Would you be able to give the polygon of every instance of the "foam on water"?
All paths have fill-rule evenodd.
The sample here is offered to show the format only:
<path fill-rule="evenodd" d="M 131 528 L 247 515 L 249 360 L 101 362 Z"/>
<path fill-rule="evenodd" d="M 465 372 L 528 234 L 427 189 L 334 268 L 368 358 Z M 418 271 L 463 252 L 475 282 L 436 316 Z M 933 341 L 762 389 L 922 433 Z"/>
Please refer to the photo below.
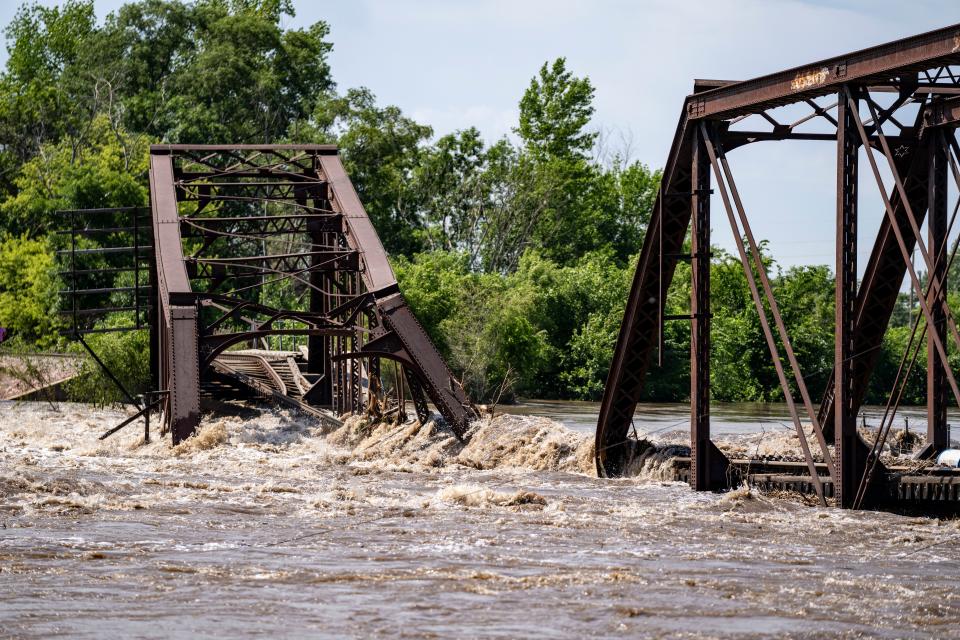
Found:
<path fill-rule="evenodd" d="M 592 441 L 583 434 L 577 433 L 552 420 L 529 416 L 501 415 L 491 418 L 484 418 L 473 425 L 465 437 L 466 445 L 448 431 L 439 429 L 434 422 L 397 425 L 386 423 L 373 424 L 364 417 L 348 417 L 343 427 L 330 434 L 326 441 L 349 450 L 353 459 L 370 463 L 376 466 L 413 466 L 419 468 L 436 468 L 458 465 L 479 470 L 509 468 L 543 471 L 593 472 Z"/>
<path fill-rule="evenodd" d="M 525 491 L 519 490 L 512 493 L 496 491 L 475 485 L 459 484 L 442 489 L 438 496 L 440 500 L 454 504 L 473 507 L 484 507 L 493 505 L 504 507 L 531 507 L 540 510 L 548 504 L 547 500 L 541 495 L 531 491 Z"/>

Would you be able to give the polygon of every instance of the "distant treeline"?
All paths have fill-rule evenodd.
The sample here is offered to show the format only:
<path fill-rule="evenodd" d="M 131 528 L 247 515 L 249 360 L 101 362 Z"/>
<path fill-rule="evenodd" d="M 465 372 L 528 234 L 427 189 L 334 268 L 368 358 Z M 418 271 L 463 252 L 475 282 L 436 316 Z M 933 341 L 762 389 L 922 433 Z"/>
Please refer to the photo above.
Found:
<path fill-rule="evenodd" d="M 380 105 L 367 88 L 338 90 L 327 60 L 333 45 L 324 21 L 303 29 L 283 29 L 282 18 L 294 14 L 290 0 L 146 0 L 128 3 L 98 22 L 91 1 L 71 0 L 59 7 L 23 5 L 5 31 L 10 56 L 0 79 L 0 325 L 10 330 L 19 349 L 64 347 L 58 335 L 55 210 L 140 205 L 148 203 L 147 156 L 150 143 L 335 143 L 393 261 L 404 292 L 421 321 L 477 401 L 499 394 L 596 400 L 601 394 L 633 271 L 661 174 L 631 160 L 628 143 L 615 150 L 592 126 L 594 88 L 588 78 L 575 77 L 562 57 L 541 66 L 520 98 L 515 136 L 487 144 L 475 127 L 442 135 L 404 115 L 398 107 Z M 778 400 L 781 396 L 739 262 L 716 249 L 713 265 L 713 393 L 718 400 Z M 833 359 L 833 277 L 828 267 L 781 268 L 767 263 L 798 357 L 814 393 L 821 391 Z M 653 400 L 682 400 L 688 396 L 689 327 L 682 322 L 667 325 L 664 367 L 651 369 L 645 394 Z M 143 335 L 103 334 L 92 340 L 134 388 L 146 385 Z M 892 378 L 913 311 L 903 300 L 886 343 L 870 399 L 880 400 Z M 681 263 L 668 298 L 670 314 L 688 309 L 690 271 Z M 109 401 L 112 392 L 92 375 L 85 378 L 84 396 Z M 922 398 L 922 365 L 906 399 Z"/>

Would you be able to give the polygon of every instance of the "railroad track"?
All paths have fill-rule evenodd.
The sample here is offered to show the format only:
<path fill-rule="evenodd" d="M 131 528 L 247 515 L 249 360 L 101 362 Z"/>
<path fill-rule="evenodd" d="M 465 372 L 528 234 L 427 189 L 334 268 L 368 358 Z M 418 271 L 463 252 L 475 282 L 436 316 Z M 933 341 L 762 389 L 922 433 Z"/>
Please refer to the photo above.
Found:
<path fill-rule="evenodd" d="M 300 364 L 307 362 L 303 351 L 271 351 L 259 349 L 249 349 L 223 352 L 213 361 L 211 367 L 216 375 L 202 385 L 202 390 L 214 397 L 224 397 L 250 395 L 251 390 L 257 396 L 269 399 L 316 417 L 327 427 L 338 428 L 343 424 L 333 412 L 310 405 L 303 397 L 313 384 L 301 373 Z"/>

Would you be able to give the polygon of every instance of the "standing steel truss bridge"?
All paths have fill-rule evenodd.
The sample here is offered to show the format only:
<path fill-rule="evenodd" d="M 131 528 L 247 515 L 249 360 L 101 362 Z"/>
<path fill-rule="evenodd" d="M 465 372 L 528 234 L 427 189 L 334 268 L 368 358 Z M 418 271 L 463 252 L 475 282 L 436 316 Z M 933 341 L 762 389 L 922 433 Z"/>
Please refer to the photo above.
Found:
<path fill-rule="evenodd" d="M 767 345 L 803 451 L 804 486 L 846 508 L 877 502 L 897 491 L 878 457 L 919 352 L 925 345 L 929 362 L 927 380 L 928 425 L 924 455 L 932 457 L 949 446 L 948 402 L 960 402 L 960 390 L 946 354 L 950 340 L 960 347 L 960 334 L 946 300 L 946 277 L 957 248 L 948 251 L 947 240 L 960 202 L 948 217 L 948 180 L 960 181 L 955 130 L 960 121 L 960 47 L 960 29 L 958 25 L 746 81 L 695 81 L 693 94 L 685 99 L 629 296 L 603 398 L 596 433 L 596 464 L 599 475 L 614 476 L 625 473 L 639 442 L 629 429 L 654 354 L 663 355 L 663 322 L 683 318 L 691 323 L 691 445 L 689 483 L 699 491 L 727 487 L 734 466 L 712 442 L 710 431 L 710 270 L 711 194 L 717 191 L 733 235 Z M 729 153 L 748 144 L 804 140 L 832 143 L 836 150 L 835 368 L 817 406 L 808 389 L 777 304 L 728 159 Z M 868 445 L 857 433 L 856 419 L 880 353 L 880 347 L 905 276 L 921 307 L 885 409 L 877 442 Z M 884 202 L 883 219 L 861 282 L 857 281 L 858 177 L 863 170 L 877 186 Z M 664 316 L 665 297 L 680 259 L 691 263 L 690 315 L 680 318 Z M 910 259 L 916 249 L 928 276 L 924 282 Z M 944 483 L 956 495 L 955 477 Z M 920 235 L 925 220 L 928 234 Z"/>
<path fill-rule="evenodd" d="M 154 145 L 150 154 L 150 208 L 71 212 L 70 247 L 60 252 L 67 284 L 64 312 L 71 320 L 69 333 L 81 339 L 87 333 L 149 328 L 151 367 L 156 390 L 145 403 L 126 394 L 145 413 L 157 408 L 175 444 L 190 436 L 200 424 L 202 393 L 244 392 L 277 398 L 323 417 L 365 412 L 383 415 L 393 388 L 392 411 L 402 414 L 409 395 L 421 421 L 430 417 L 430 401 L 459 438 L 478 414 L 403 298 L 381 243 L 333 147 L 318 145 Z M 118 266 L 88 263 L 118 254 L 134 258 Z M 103 326 L 106 315 L 128 314 L 132 322 Z M 128 286 L 117 286 L 116 272 L 132 274 Z M 100 238 L 94 248 L 84 248 L 89 237 Z"/>

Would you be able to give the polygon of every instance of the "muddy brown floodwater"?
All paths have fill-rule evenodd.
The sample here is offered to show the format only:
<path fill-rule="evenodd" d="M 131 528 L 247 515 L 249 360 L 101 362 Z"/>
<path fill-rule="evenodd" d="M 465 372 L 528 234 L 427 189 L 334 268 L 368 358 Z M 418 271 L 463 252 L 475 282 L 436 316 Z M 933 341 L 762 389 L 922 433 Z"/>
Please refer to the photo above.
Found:
<path fill-rule="evenodd" d="M 311 420 L 281 411 L 242 408 L 208 420 L 200 437 L 174 450 L 166 442 L 143 445 L 137 427 L 101 443 L 96 436 L 124 416 L 121 412 L 68 404 L 0 403 L 0 636 L 16 638 L 194 638 L 438 637 L 481 638 L 684 637 L 876 637 L 907 638 L 960 636 L 960 526 L 954 521 L 816 508 L 739 491 L 700 495 L 666 477 L 655 461 L 630 479 L 604 480 L 592 476 L 590 434 L 543 417 L 507 414 L 479 426 L 466 448 L 431 425 L 370 426 L 354 421 L 339 431 L 325 435 Z"/>

